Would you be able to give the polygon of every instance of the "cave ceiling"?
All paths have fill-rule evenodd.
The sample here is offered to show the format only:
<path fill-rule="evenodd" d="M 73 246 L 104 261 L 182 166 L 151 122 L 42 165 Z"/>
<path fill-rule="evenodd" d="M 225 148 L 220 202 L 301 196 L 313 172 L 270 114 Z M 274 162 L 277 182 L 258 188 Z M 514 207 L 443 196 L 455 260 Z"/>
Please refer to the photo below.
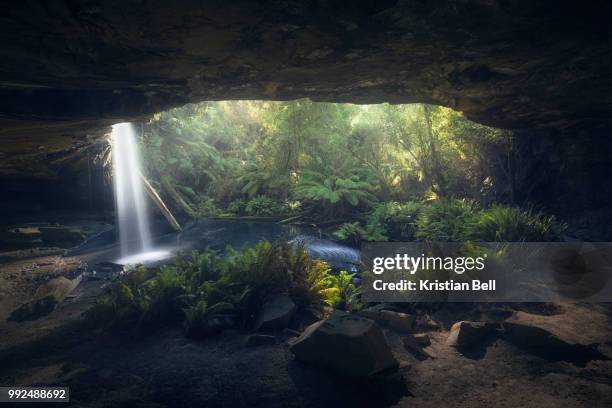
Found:
<path fill-rule="evenodd" d="M 400 103 L 423 102 L 448 106 L 481 123 L 508 128 L 534 128 L 561 131 L 610 128 L 612 105 L 612 65 L 609 3 L 517 0 L 443 1 L 220 1 L 142 1 L 23 1 L 6 4 L 0 19 L 0 175 L 52 174 L 50 158 L 67 163 L 61 152 L 76 152 L 108 131 L 109 124 L 129 120 L 143 120 L 153 113 L 190 102 L 206 100 L 251 99 L 283 100 L 307 97 L 319 101 L 366 103 Z"/>

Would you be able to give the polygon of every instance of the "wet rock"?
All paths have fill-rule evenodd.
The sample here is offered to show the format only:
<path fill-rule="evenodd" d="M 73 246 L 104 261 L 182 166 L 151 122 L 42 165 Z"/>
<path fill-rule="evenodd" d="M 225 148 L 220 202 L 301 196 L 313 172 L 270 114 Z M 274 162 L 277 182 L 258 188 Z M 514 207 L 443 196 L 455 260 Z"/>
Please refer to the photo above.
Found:
<path fill-rule="evenodd" d="M 430 336 L 425 333 L 420 333 L 422 334 L 415 334 L 414 337 L 416 341 L 417 344 L 422 347 L 427 347 L 431 345 L 431 341 L 429 337 Z"/>
<path fill-rule="evenodd" d="M 414 323 L 414 316 L 404 313 L 384 309 L 384 305 L 377 305 L 363 310 L 359 312 L 360 315 L 373 320 L 381 326 L 388 328 L 401 333 L 409 333 L 411 330 Z"/>
<path fill-rule="evenodd" d="M 541 327 L 521 323 L 509 322 L 502 323 L 502 337 L 507 341 L 536 354 L 548 359 L 554 360 L 567 361 L 582 364 L 591 360 L 608 360 L 609 358 L 597 349 L 597 345 L 574 343 L 560 337 Z"/>
<path fill-rule="evenodd" d="M 264 304 L 257 318 L 255 326 L 255 330 L 267 330 L 282 329 L 288 326 L 296 311 L 296 306 L 292 299 L 286 294 L 282 294 L 274 297 Z"/>
<path fill-rule="evenodd" d="M 449 336 L 446 342 L 447 345 L 458 348 L 468 348 L 473 346 L 484 340 L 487 336 L 493 332 L 497 325 L 483 322 L 460 321 L 454 324 L 451 329 Z"/>
<path fill-rule="evenodd" d="M 402 338 L 402 343 L 404 347 L 418 358 L 422 359 L 427 358 L 433 358 L 433 356 L 422 348 L 426 346 L 421 345 L 422 340 L 419 340 L 415 335 L 409 334 Z M 426 340 L 429 340 L 428 336 Z"/>
<path fill-rule="evenodd" d="M 0 236 L 0 244 L 8 246 L 25 247 L 42 246 L 42 235 L 37 227 L 25 227 L 23 228 L 13 228 L 3 232 Z"/>
<path fill-rule="evenodd" d="M 8 319 L 10 321 L 22 321 L 35 320 L 49 314 L 54 310 L 58 303 L 51 295 L 37 300 L 24 304 L 12 312 Z"/>
<path fill-rule="evenodd" d="M 335 311 L 329 318 L 315 323 L 307 328 L 300 337 L 290 342 L 290 348 L 298 360 L 323 367 L 348 376 L 369 376 L 390 369 L 396 368 L 398 364 L 391 351 L 382 332 L 375 322 L 363 317 L 339 311 Z"/>
<path fill-rule="evenodd" d="M 52 226 L 48 227 L 39 227 L 43 242 L 47 245 L 57 247 L 66 248 L 74 246 L 81 242 L 86 238 L 83 232 L 77 229 L 64 226 Z"/>
<path fill-rule="evenodd" d="M 82 274 L 76 278 L 71 280 L 64 277 L 58 277 L 40 286 L 37 290 L 32 300 L 16 309 L 10 316 L 8 320 L 15 321 L 19 321 L 34 320 L 44 316 L 52 312 L 56 307 L 60 303 L 78 286 L 82 279 Z"/>
<path fill-rule="evenodd" d="M 433 331 L 434 330 L 440 330 L 441 327 L 440 324 L 428 316 L 418 316 L 416 320 L 416 327 L 420 328 L 420 329 Z"/>
<path fill-rule="evenodd" d="M 267 345 L 271 345 L 276 344 L 277 340 L 275 336 L 258 334 L 253 334 L 248 337 L 246 344 L 247 347 L 255 347 Z"/>

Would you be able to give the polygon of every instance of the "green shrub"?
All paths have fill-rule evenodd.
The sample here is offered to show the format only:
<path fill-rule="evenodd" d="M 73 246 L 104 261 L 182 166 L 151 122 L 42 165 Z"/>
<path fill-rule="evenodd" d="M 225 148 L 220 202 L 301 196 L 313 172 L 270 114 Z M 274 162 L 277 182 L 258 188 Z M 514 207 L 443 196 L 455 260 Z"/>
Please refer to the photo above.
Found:
<path fill-rule="evenodd" d="M 426 241 L 461 242 L 467 240 L 467 233 L 468 225 L 477 210 L 477 206 L 473 201 L 454 199 L 452 200 L 438 200 L 434 202 L 423 206 L 417 220 L 415 238 Z"/>
<path fill-rule="evenodd" d="M 175 266 L 165 266 L 160 269 L 157 275 L 153 278 L 144 282 L 137 292 L 142 314 L 140 324 L 142 329 L 152 329 L 181 322 L 183 317 L 183 309 L 185 306 L 186 296 L 188 292 L 186 285 L 185 275 Z"/>
<path fill-rule="evenodd" d="M 210 198 L 202 198 L 198 201 L 196 209 L 197 217 L 200 218 L 211 217 L 215 217 L 221 215 L 222 211 L 217 206 L 214 199 Z"/>
<path fill-rule="evenodd" d="M 91 322 L 95 325 L 133 327 L 146 331 L 163 326 L 178 325 L 182 323 L 187 335 L 199 336 L 216 332 L 237 316 L 245 326 L 251 322 L 265 301 L 276 294 L 289 293 L 299 307 L 320 307 L 324 302 L 330 268 L 326 263 L 311 259 L 303 247 L 292 247 L 286 242 L 275 242 L 261 241 L 254 247 L 246 247 L 239 250 L 228 249 L 229 255 L 226 259 L 210 249 L 202 252 L 193 251 L 189 256 L 183 253 L 178 255 L 174 265 L 161 267 L 151 278 L 143 267 L 130 271 L 121 281 L 111 285 L 108 291 L 88 313 Z"/>
<path fill-rule="evenodd" d="M 277 215 L 283 213 L 284 209 L 283 205 L 279 203 L 273 199 L 267 196 L 259 195 L 252 199 L 246 204 L 245 209 L 246 214 L 253 216 L 257 216 L 264 217 Z"/>
<path fill-rule="evenodd" d="M 364 238 L 366 233 L 364 228 L 357 221 L 352 223 L 345 223 L 340 226 L 334 233 L 337 238 L 343 242 L 347 243 L 358 246 Z"/>
<path fill-rule="evenodd" d="M 345 271 L 341 271 L 337 276 L 330 276 L 328 280 L 328 288 L 325 290 L 326 302 L 334 308 L 349 311 L 358 308 L 360 291 L 355 284 L 351 283 L 355 274 L 350 274 Z"/>
<path fill-rule="evenodd" d="M 202 283 L 208 281 L 218 280 L 223 275 L 225 268 L 225 259 L 212 249 L 207 249 L 201 252 L 193 251 L 189 258 L 184 252 L 180 252 L 175 259 L 175 264 L 178 270 L 185 275 L 185 278 L 190 287 L 196 287 Z"/>
<path fill-rule="evenodd" d="M 344 223 L 334 232 L 334 236 L 341 241 L 358 247 L 362 241 L 386 241 L 387 239 L 384 228 L 382 226 L 374 224 L 368 225 L 364 228 L 357 221 L 352 223 Z"/>
<path fill-rule="evenodd" d="M 227 318 L 234 313 L 234 306 L 230 303 L 222 302 L 216 303 L 210 306 L 206 300 L 201 300 L 188 307 L 184 310 L 185 316 L 185 320 L 183 324 L 186 337 L 203 337 L 208 335 L 215 334 L 227 326 L 227 322 L 232 320 Z"/>
<path fill-rule="evenodd" d="M 379 231 L 378 241 L 385 241 L 389 239 L 400 241 L 414 241 L 417 227 L 417 220 L 423 204 L 414 201 L 410 201 L 402 203 L 393 201 L 379 204 L 368 218 L 366 226 L 366 230 L 373 231 Z"/>
<path fill-rule="evenodd" d="M 237 215 L 244 215 L 247 213 L 246 210 L 247 201 L 240 199 L 238 199 L 233 201 L 228 205 L 227 210 L 231 213 Z"/>
<path fill-rule="evenodd" d="M 303 307 L 311 307 L 317 309 L 323 304 L 325 298 L 324 293 L 327 287 L 330 274 L 331 268 L 328 264 L 322 261 L 310 259 L 307 252 L 303 247 L 297 247 L 290 255 L 287 261 L 287 265 L 291 278 L 291 296 L 298 306 Z"/>
<path fill-rule="evenodd" d="M 518 208 L 512 207 L 495 206 L 477 214 L 473 219 L 468 228 L 469 239 L 488 242 L 520 242 L 525 241 L 530 242 L 553 241 L 559 240 L 566 227 L 565 224 L 557 222 L 554 216 L 546 216 L 541 213 L 530 210 L 525 211 Z"/>

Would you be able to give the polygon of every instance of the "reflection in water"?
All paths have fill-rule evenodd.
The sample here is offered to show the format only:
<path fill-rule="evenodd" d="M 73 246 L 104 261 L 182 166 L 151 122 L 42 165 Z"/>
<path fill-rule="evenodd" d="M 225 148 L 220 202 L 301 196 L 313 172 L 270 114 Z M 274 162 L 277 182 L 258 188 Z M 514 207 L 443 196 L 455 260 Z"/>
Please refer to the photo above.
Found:
<path fill-rule="evenodd" d="M 342 269 L 352 272 L 358 271 L 360 264 L 360 252 L 355 249 L 341 245 L 329 240 L 317 238 L 317 232 L 314 228 L 303 227 L 267 222 L 221 220 L 199 220 L 186 225 L 182 233 L 172 233 L 160 235 L 153 239 L 153 247 L 166 251 L 167 257 L 150 260 L 147 264 L 159 265 L 167 262 L 167 258 L 181 251 L 202 250 L 208 247 L 224 253 L 228 245 L 234 248 L 239 248 L 243 246 L 253 246 L 263 239 L 270 241 L 282 239 L 286 240 L 293 244 L 303 244 L 309 252 L 313 258 L 320 259 L 326 261 L 335 269 Z M 100 237 L 79 247 L 72 255 L 93 251 L 112 242 L 113 238 L 112 232 L 108 232 L 105 243 L 104 238 Z M 113 261 L 120 257 L 118 248 L 114 247 L 104 253 L 96 261 L 108 260 Z M 127 258 L 129 259 L 120 259 L 121 263 L 136 263 L 144 260 Z"/>

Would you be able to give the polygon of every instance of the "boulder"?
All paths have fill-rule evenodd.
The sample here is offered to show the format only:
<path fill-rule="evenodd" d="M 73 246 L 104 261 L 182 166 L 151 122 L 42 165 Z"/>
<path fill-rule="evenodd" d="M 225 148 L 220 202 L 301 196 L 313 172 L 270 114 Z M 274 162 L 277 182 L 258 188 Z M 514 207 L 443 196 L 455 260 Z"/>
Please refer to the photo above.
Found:
<path fill-rule="evenodd" d="M 468 348 L 477 344 L 494 331 L 496 325 L 490 323 L 465 321 L 459 321 L 452 326 L 449 336 L 446 342 L 447 345 L 458 348 Z"/>
<path fill-rule="evenodd" d="M 83 232 L 77 229 L 64 226 L 50 226 L 46 227 L 40 227 L 38 228 L 41 234 L 43 242 L 47 245 L 57 247 L 66 248 L 74 246 L 82 242 L 85 238 Z"/>
<path fill-rule="evenodd" d="M 411 334 L 407 334 L 406 336 L 402 338 L 402 343 L 405 349 L 409 351 L 418 358 L 421 359 L 429 358 L 433 358 L 433 355 L 432 355 L 423 349 L 424 346 L 420 344 L 419 339 L 415 336 Z M 427 337 L 428 341 L 430 339 Z"/>
<path fill-rule="evenodd" d="M 32 300 L 24 304 L 17 309 L 9 316 L 9 320 L 16 321 L 35 320 L 52 312 L 59 303 L 60 303 L 78 286 L 82 279 L 82 274 L 76 278 L 71 280 L 64 277 L 59 277 L 51 280 L 38 288 Z"/>
<path fill-rule="evenodd" d="M 429 337 L 426 333 L 422 333 L 420 334 L 415 334 L 414 337 L 416 341 L 417 344 L 422 347 L 427 347 L 431 345 L 431 341 Z"/>
<path fill-rule="evenodd" d="M 290 348 L 298 360 L 323 367 L 348 376 L 369 376 L 390 369 L 396 368 L 398 364 L 391 351 L 381 330 L 374 321 L 360 316 L 339 311 L 335 311 L 329 318 L 315 323 L 310 326 L 296 339 L 290 342 Z"/>
<path fill-rule="evenodd" d="M 42 243 L 42 235 L 38 228 L 34 227 L 26 227 L 22 228 L 13 228 L 3 232 L 0 236 L 0 244 L 11 246 L 25 247 L 40 246 Z"/>
<path fill-rule="evenodd" d="M 430 317 L 426 315 L 424 316 L 418 316 L 416 320 L 416 326 L 421 329 L 424 330 L 433 331 L 437 331 L 441 329 L 441 327 L 439 323 L 435 321 Z"/>
<path fill-rule="evenodd" d="M 271 345 L 276 344 L 277 340 L 275 336 L 258 334 L 253 334 L 248 337 L 246 344 L 247 347 L 255 347 L 267 345 Z"/>
<path fill-rule="evenodd" d="M 274 297 L 265 303 L 264 304 L 257 318 L 255 326 L 255 330 L 267 330 L 282 329 L 288 326 L 296 311 L 296 306 L 292 299 L 286 294 L 282 294 Z"/>
<path fill-rule="evenodd" d="M 609 358 L 597 348 L 597 345 L 575 343 L 565 340 L 546 329 L 532 325 L 512 322 L 504 322 L 502 325 L 502 335 L 503 339 L 524 349 L 548 359 L 575 362 L 581 364 L 591 360 L 608 360 Z"/>
<path fill-rule="evenodd" d="M 415 320 L 414 316 L 404 313 L 384 309 L 384 305 L 377 305 L 363 310 L 358 313 L 362 316 L 373 320 L 381 326 L 388 328 L 401 333 L 409 333 L 412 329 Z"/>

